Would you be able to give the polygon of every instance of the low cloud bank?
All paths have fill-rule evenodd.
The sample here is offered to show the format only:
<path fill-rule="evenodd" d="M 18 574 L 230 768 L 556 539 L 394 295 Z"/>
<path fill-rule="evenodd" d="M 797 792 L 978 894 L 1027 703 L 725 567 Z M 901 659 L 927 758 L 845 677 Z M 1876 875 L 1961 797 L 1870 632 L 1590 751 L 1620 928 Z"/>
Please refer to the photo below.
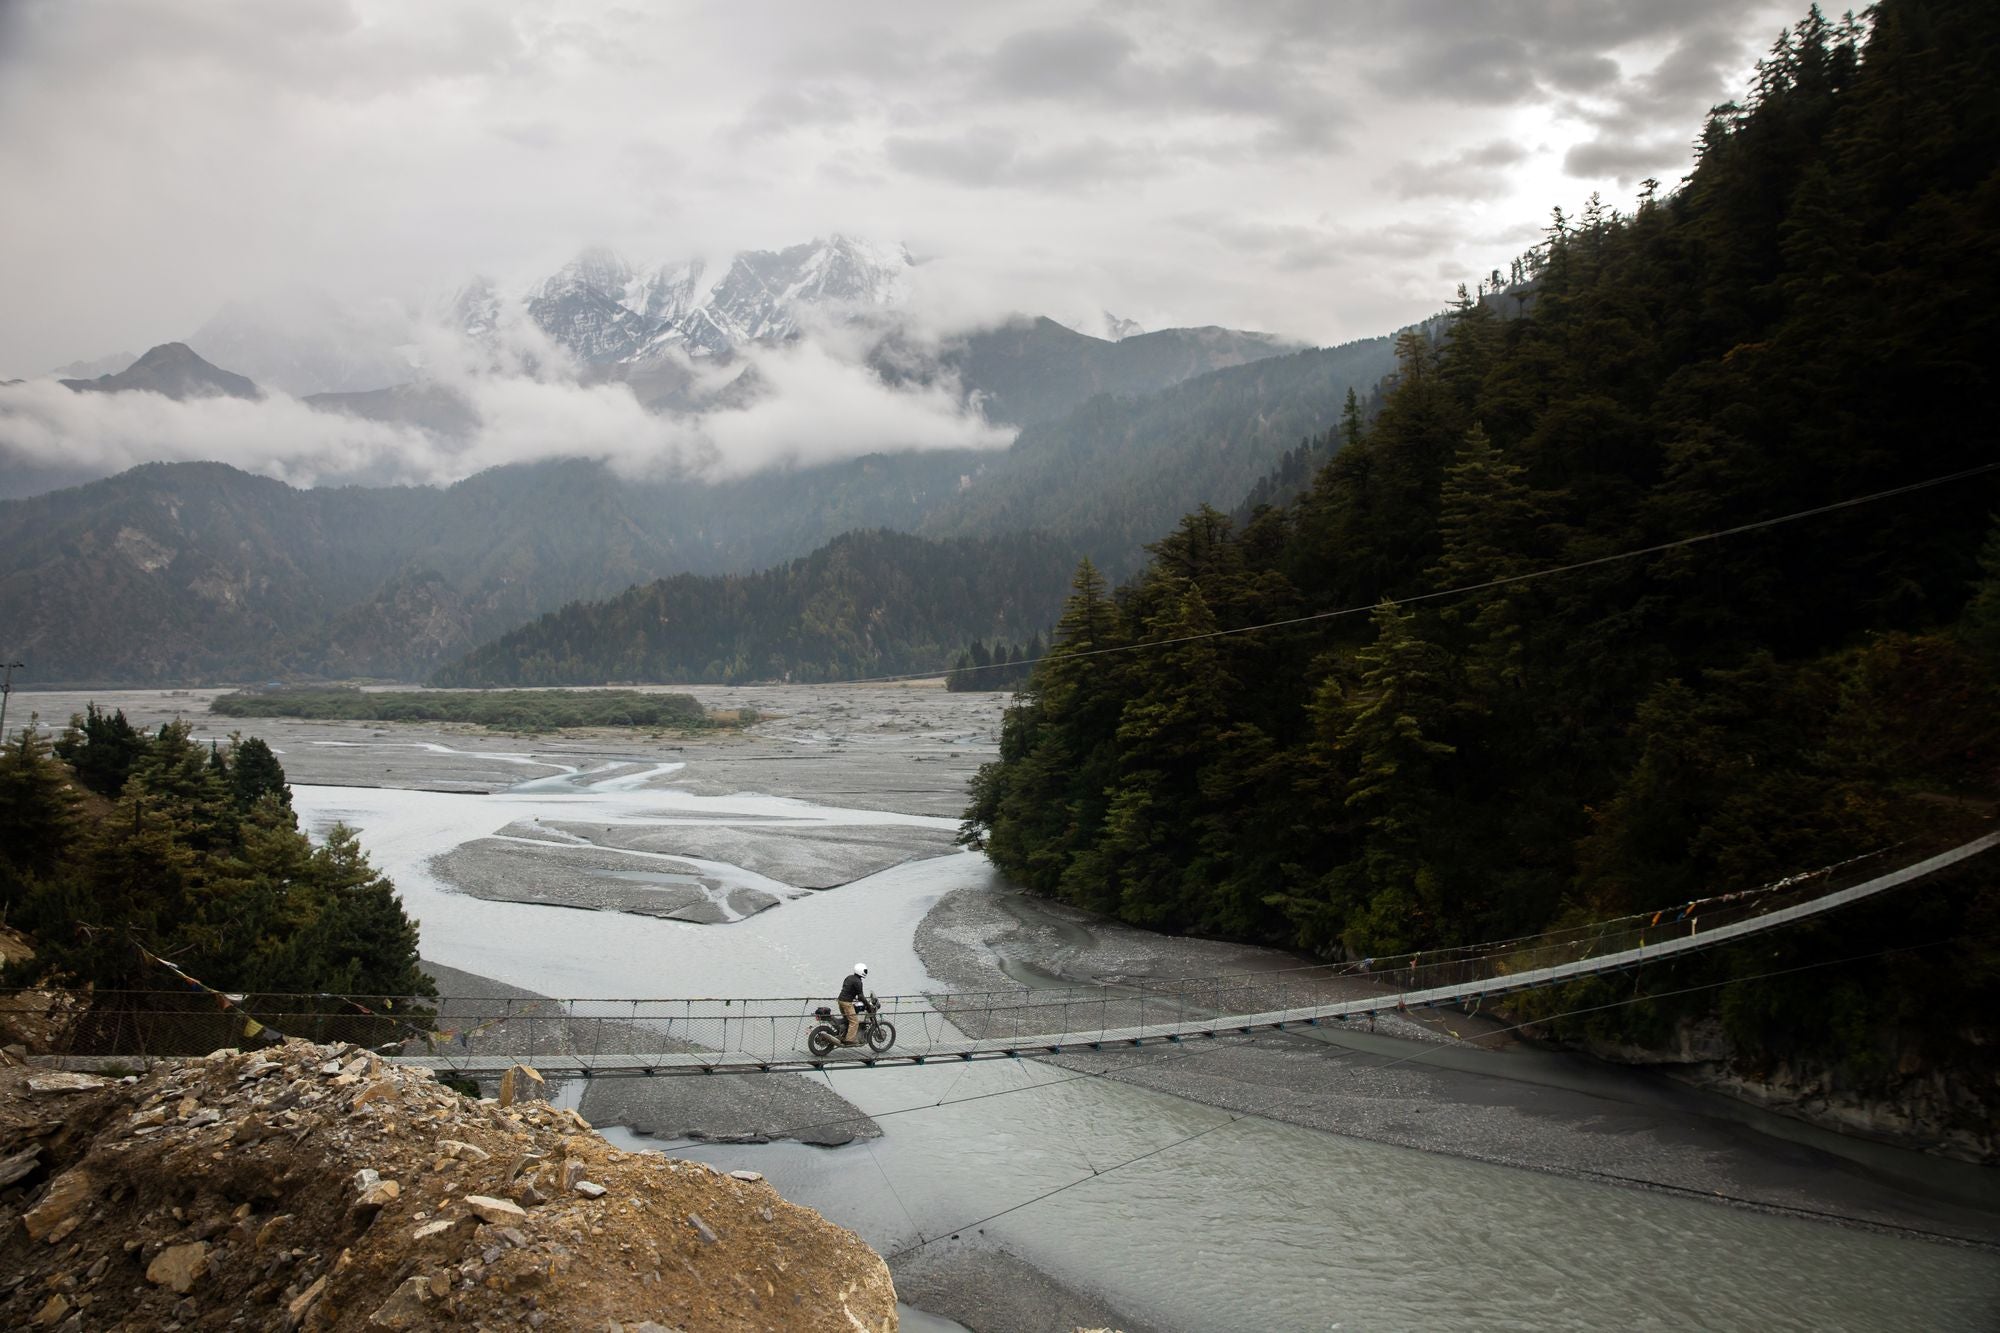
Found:
<path fill-rule="evenodd" d="M 428 382 L 465 402 L 475 424 L 456 434 L 318 409 L 276 391 L 257 401 L 223 398 L 172 399 L 151 392 L 75 393 L 49 378 L 0 387 L 0 455 L 38 468 L 56 464 L 110 474 L 150 461 L 214 460 L 301 486 L 334 482 L 445 484 L 494 466 L 560 458 L 596 458 L 631 476 L 683 475 L 715 481 L 779 466 L 813 466 L 873 453 L 1006 447 L 1015 433 L 985 421 L 951 381 L 887 386 L 866 364 L 857 341 L 813 338 L 752 350 L 719 367 L 672 356 L 653 371 L 681 386 L 688 410 L 649 411 L 630 382 L 592 382 L 526 322 L 477 343 L 433 329 L 417 341 Z"/>

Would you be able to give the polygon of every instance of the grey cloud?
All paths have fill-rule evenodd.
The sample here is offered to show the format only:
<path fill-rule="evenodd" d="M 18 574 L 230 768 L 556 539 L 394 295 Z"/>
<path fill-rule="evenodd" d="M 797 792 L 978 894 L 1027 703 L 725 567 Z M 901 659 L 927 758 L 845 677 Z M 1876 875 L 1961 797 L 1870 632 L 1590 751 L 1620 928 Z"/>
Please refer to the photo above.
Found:
<path fill-rule="evenodd" d="M 1323 67 L 1301 67 L 1268 50 L 1249 58 L 1223 59 L 1210 50 L 1172 50 L 1163 42 L 1146 42 L 1099 19 L 1014 33 L 985 55 L 961 55 L 958 62 L 972 72 L 975 88 L 993 97 L 1020 102 L 1050 101 L 1095 107 L 1107 114 L 1179 119 L 1204 116 L 1243 121 L 1261 127 L 1255 142 L 1264 149 L 1327 147 L 1349 114 Z"/>
<path fill-rule="evenodd" d="M 568 141 L 568 135 L 562 127 L 546 120 L 511 123 L 495 126 L 492 132 L 495 136 L 515 145 L 537 151 L 551 151 L 561 147 Z"/>
<path fill-rule="evenodd" d="M 1686 160 L 1687 142 L 1682 138 L 1625 140 L 1612 138 L 1601 138 L 1572 147 L 1564 156 L 1565 174 L 1586 179 L 1614 178 L 1622 182 L 1630 182 L 1671 170 L 1674 163 Z"/>
<path fill-rule="evenodd" d="M 1377 182 L 1403 199 L 1432 198 L 1482 199 L 1498 197 L 1510 187 L 1508 170 L 1528 158 L 1528 150 L 1515 142 L 1501 139 L 1470 147 L 1441 161 L 1398 163 Z"/>
<path fill-rule="evenodd" d="M 898 135 L 884 141 L 884 154 L 893 167 L 914 175 L 938 178 L 973 187 L 1009 186 L 1087 188 L 1144 175 L 1154 169 L 1155 159 L 1150 150 L 1095 139 L 1043 146 L 1002 128 L 980 127 L 956 135 L 934 136 Z"/>
<path fill-rule="evenodd" d="M 1408 52 L 1393 64 L 1371 71 L 1370 82 L 1383 91 L 1413 92 L 1449 101 L 1482 105 L 1506 105 L 1524 100 L 1538 88 L 1534 73 L 1535 55 L 1525 43 L 1510 37 L 1481 38 L 1459 37 L 1449 41 L 1430 43 Z"/>
<path fill-rule="evenodd" d="M 986 81 L 991 88 L 1006 94 L 1035 97 L 1101 96 L 1106 87 L 1119 83 L 1138 46 L 1128 34 L 1100 22 L 1088 21 L 1059 28 L 1038 29 L 1012 34 L 998 45 L 987 64 Z"/>
<path fill-rule="evenodd" d="M 1706 108 L 1747 83 L 1751 59 L 1799 8 L 1799 0 L 1498 4 L 1453 0 L 1376 0 L 1370 4 L 1019 0 L 1011 6 L 952 7 L 888 0 L 857 6 L 775 0 L 757 8 L 639 6 L 631 0 L 425 0 L 0 0 L 0 177 L 8 187 L 0 276 L 16 318 L 0 321 L 0 371 L 19 373 L 117 348 L 187 338 L 222 302 L 300 282 L 348 299 L 422 300 L 480 270 L 516 285 L 538 280 L 594 235 L 639 261 L 779 246 L 838 229 L 912 240 L 979 277 L 957 305 L 1140 313 L 1149 325 L 1224 321 L 1317 337 L 1366 335 L 1436 305 L 1436 264 L 1482 253 L 1480 234 L 1573 201 L 1565 169 L 1594 179 L 1680 172 Z"/>
<path fill-rule="evenodd" d="M 534 46 L 490 6 L 467 1 L 423 6 L 404 24 L 366 23 L 347 0 L 294 0 L 278 6 L 245 0 L 191 6 L 69 5 L 61 23 L 30 20 L 27 28 L 45 56 L 60 60 L 88 53 L 102 61 L 177 71 L 211 69 L 258 79 L 277 79 L 293 94 L 341 99 L 372 98 L 407 90 L 412 84 L 500 73 L 537 55 Z"/>
<path fill-rule="evenodd" d="M 1678 98 L 1690 95 L 1709 96 L 1718 92 L 1732 80 L 1742 76 L 1747 43 L 1742 37 L 1725 31 L 1711 30 L 1692 33 L 1683 37 L 1669 54 L 1643 81 L 1645 90 L 1657 99 Z"/>
<path fill-rule="evenodd" d="M 1336 27 L 1334 8 L 1308 1 L 1284 11 L 1296 31 L 1322 41 L 1338 41 L 1379 54 L 1369 81 L 1382 90 L 1477 105 L 1523 104 L 1555 94 L 1598 92 L 1616 87 L 1621 70 L 1608 53 L 1634 44 L 1662 46 L 1712 53 L 1715 63 L 1727 65 L 1740 46 L 1744 7 L 1736 0 L 1678 0 L 1674 3 L 1607 4 L 1592 0 L 1566 0 L 1525 6 L 1459 3 L 1455 0 L 1421 0 L 1378 8 L 1357 20 L 1343 12 Z"/>
<path fill-rule="evenodd" d="M 1621 71 L 1617 62 L 1605 55 L 1574 54 L 1559 57 L 1548 62 L 1544 72 L 1546 82 L 1552 87 L 1566 91 L 1590 91 L 1617 81 Z"/>
<path fill-rule="evenodd" d="M 905 81 L 934 65 L 941 35 L 916 23 L 900 22 L 894 26 L 860 21 L 855 10 L 842 11 L 834 25 L 813 34 L 812 41 L 775 52 L 775 67 L 787 83 L 850 79 L 887 84 Z M 766 48 L 759 57 L 771 60 L 774 54 Z"/>
<path fill-rule="evenodd" d="M 1563 160 L 1567 175 L 1587 179 L 1613 178 L 1624 184 L 1662 173 L 1673 174 L 1675 166 L 1688 160 L 1688 146 L 1700 126 L 1694 120 L 1675 125 L 1692 105 L 1708 106 L 1724 99 L 1747 60 L 1746 34 L 1707 30 L 1687 33 L 1644 77 L 1618 84 L 1597 98 L 1581 98 L 1569 105 L 1569 113 L 1592 128 L 1596 137 L 1571 148 Z"/>
<path fill-rule="evenodd" d="M 498 465 L 561 457 L 603 459 L 628 474 L 692 473 L 712 478 L 747 474 L 772 465 L 820 463 L 882 451 L 1005 447 L 1014 432 L 993 426 L 960 402 L 954 382 L 891 388 L 836 339 L 754 349 L 726 371 L 687 369 L 724 380 L 749 368 L 763 389 L 748 402 L 701 413 L 669 416 L 648 412 L 625 383 L 586 383 L 551 371 L 559 356 L 526 374 L 517 363 L 501 374 L 469 369 L 490 359 L 491 351 L 458 343 L 433 368 L 477 424 L 463 437 L 321 411 L 276 391 L 260 399 L 208 398 L 177 401 L 149 393 L 75 393 L 48 378 L 0 388 L 0 457 L 34 468 L 73 467 L 105 473 L 153 460 L 218 459 L 301 486 L 340 481 L 443 483 Z M 448 337 L 433 329 L 431 351 L 447 349 Z"/>
<path fill-rule="evenodd" d="M 1467 4 L 1460 0 L 1411 0 L 1405 4 L 1379 6 L 1360 22 L 1352 35 L 1364 37 L 1375 34 L 1394 39 L 1426 38 L 1446 31 L 1473 42 L 1517 41 L 1541 59 L 1567 52 L 1591 53 L 1727 21 L 1742 12 L 1741 0 L 1677 0 L 1673 3 L 1605 3 L 1601 0 L 1548 0 L 1530 5 Z M 1327 8 L 1311 0 L 1303 0 L 1302 9 Z"/>
<path fill-rule="evenodd" d="M 1234 249 L 1257 253 L 1284 270 L 1295 272 L 1329 268 L 1354 258 L 1371 259 L 1419 260 L 1449 248 L 1459 239 L 1446 223 L 1405 221 L 1374 227 L 1359 227 L 1258 222 L 1213 214 L 1193 214 L 1178 219 L 1183 227 L 1212 236 Z"/>
<path fill-rule="evenodd" d="M 830 83 L 784 85 L 759 97 L 733 129 L 733 136 L 747 141 L 806 127 L 826 127 L 851 121 L 861 113 L 861 99 L 846 88 Z"/>

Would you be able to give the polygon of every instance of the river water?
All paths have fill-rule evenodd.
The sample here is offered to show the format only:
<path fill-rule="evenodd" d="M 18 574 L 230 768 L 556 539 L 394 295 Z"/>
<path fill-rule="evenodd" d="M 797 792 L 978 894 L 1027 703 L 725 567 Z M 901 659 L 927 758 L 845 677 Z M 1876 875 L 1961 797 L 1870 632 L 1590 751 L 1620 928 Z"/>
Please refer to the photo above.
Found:
<path fill-rule="evenodd" d="M 1817 1224 L 1382 1145 L 1224 1111 L 1031 1062 L 966 1066 L 859 1070 L 827 1076 L 834 1089 L 880 1122 L 886 1137 L 833 1150 L 790 1143 L 676 1148 L 728 1167 L 760 1169 L 787 1195 L 856 1230 L 886 1256 L 915 1245 L 997 1244 L 1157 1329 L 1649 1328 L 1994 1329 L 2000 1305 L 2000 1261 L 1990 1252 Z M 525 754 L 491 757 L 523 769 L 523 785 L 494 795 L 296 785 L 295 804 L 309 828 L 348 822 L 420 921 L 426 958 L 555 996 L 801 995 L 827 991 L 855 958 L 867 959 L 884 994 L 934 988 L 911 944 L 917 923 L 945 892 L 994 884 L 984 858 L 962 853 L 923 859 L 721 926 L 476 899 L 447 890 L 430 872 L 430 859 L 523 818 L 744 828 L 771 824 L 949 826 L 941 817 L 838 808 L 764 794 L 698 795 L 676 787 L 678 764 L 597 776 L 572 764 Z M 659 1145 L 611 1130 L 637 1148 Z"/>

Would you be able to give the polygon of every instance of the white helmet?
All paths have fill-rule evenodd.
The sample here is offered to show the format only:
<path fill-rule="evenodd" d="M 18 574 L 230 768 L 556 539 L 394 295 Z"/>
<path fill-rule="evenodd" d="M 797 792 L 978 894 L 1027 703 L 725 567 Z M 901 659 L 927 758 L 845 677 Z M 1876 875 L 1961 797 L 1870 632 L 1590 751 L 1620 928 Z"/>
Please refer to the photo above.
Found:
<path fill-rule="evenodd" d="M 864 963 L 858 962 L 854 966 L 854 970 L 857 975 L 865 977 L 868 971 L 868 965 Z"/>

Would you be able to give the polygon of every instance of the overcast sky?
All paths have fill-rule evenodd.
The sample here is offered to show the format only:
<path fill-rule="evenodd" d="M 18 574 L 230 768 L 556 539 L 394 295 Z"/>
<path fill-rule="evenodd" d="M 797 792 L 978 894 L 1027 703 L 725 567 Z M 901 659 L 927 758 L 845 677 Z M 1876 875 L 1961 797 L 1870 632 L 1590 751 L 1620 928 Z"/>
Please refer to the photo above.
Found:
<path fill-rule="evenodd" d="M 477 271 L 518 279 L 550 270 L 586 242 L 605 241 L 638 263 L 783 245 L 838 230 L 907 243 L 963 307 L 1081 313 L 1101 306 L 1152 327 L 1216 322 L 1330 342 L 1384 331 L 1441 306 L 1455 284 L 1504 263 L 1533 239 L 1551 204 L 1572 209 L 1594 189 L 1623 204 L 1646 175 L 1677 181 L 1706 108 L 1743 89 L 1752 63 L 1800 7 L 1711 0 L 1499 4 L 1467 0 L 1179 4 L 622 4 L 480 0 L 0 0 L 0 368 L 16 374 L 189 335 L 224 301 L 304 285 L 352 299 L 425 296 Z"/>

